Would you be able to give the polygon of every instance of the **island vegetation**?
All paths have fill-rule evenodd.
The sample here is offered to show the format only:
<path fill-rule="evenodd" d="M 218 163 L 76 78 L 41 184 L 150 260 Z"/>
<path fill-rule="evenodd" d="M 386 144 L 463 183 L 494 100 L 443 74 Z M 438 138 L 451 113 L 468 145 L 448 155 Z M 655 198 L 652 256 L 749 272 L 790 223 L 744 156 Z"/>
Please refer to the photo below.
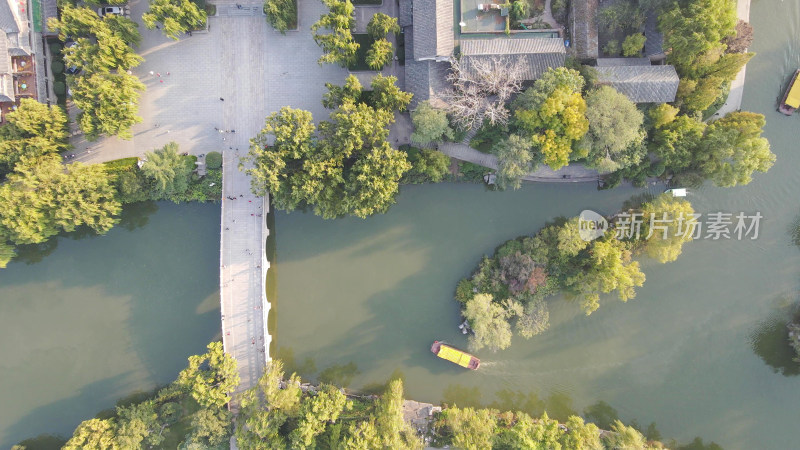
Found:
<path fill-rule="evenodd" d="M 694 230 L 689 221 L 694 212 L 688 201 L 664 194 L 611 218 L 609 229 L 591 242 L 580 234 L 580 218 L 557 219 L 533 235 L 510 240 L 498 247 L 492 257 L 484 257 L 473 274 L 458 283 L 455 296 L 472 331 L 468 342 L 472 351 L 486 347 L 495 351 L 509 347 L 512 339 L 512 321 L 519 336 L 529 338 L 545 331 L 549 325 L 548 300 L 557 292 L 577 300 L 585 314 L 589 315 L 600 307 L 600 295 L 615 292 L 620 300 L 626 301 L 635 297 L 637 288 L 643 285 L 645 276 L 634 256 L 643 253 L 662 263 L 675 261 L 681 253 L 683 244 L 691 240 Z M 644 218 L 637 232 L 630 219 L 635 213 Z M 650 217 L 660 221 L 650 229 Z"/>
<path fill-rule="evenodd" d="M 353 393 L 325 382 L 315 385 L 305 383 L 294 373 L 287 377 L 281 360 L 270 360 L 256 386 L 234 395 L 239 382 L 236 360 L 223 352 L 221 342 L 211 342 L 204 354 L 190 357 L 186 368 L 180 372 L 176 381 L 152 393 L 134 396 L 80 424 L 69 439 L 61 442 L 65 450 L 90 449 L 228 449 L 231 436 L 235 437 L 239 449 L 283 448 L 304 449 L 420 449 L 426 446 L 472 449 L 522 449 L 553 448 L 616 449 L 621 448 L 654 449 L 666 448 L 652 423 L 643 434 L 635 423 L 627 425 L 620 421 L 615 410 L 602 401 L 586 409 L 584 416 L 597 420 L 597 424 L 588 422 L 573 412 L 566 414 L 561 422 L 542 412 L 536 415 L 517 410 L 505 411 L 492 407 L 461 407 L 447 404 L 425 424 L 415 428 L 405 420 L 403 412 L 404 394 L 402 378 L 393 377 L 383 386 L 381 396 Z M 715 444 L 705 447 L 700 439 L 700 447 L 679 447 L 674 441 L 669 444 L 675 448 L 720 448 Z M 236 402 L 239 414 L 233 415 L 228 408 L 228 401 Z M 13 450 L 26 450 L 28 441 L 23 441 Z"/>

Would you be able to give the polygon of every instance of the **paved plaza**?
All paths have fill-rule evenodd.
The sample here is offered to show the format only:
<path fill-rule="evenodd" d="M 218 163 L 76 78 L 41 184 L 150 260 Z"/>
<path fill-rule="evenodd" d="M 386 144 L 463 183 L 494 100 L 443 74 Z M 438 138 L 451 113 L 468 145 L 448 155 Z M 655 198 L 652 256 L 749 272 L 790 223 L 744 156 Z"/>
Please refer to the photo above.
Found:
<path fill-rule="evenodd" d="M 262 3 L 241 3 L 249 9 L 243 12 L 236 8 L 236 1 L 217 1 L 218 16 L 209 18 L 209 32 L 184 36 L 178 42 L 165 37 L 160 30 L 145 30 L 140 18 L 147 8 L 147 1 L 131 2 L 131 18 L 139 22 L 143 38 L 139 51 L 146 61 L 132 70 L 147 87 L 139 103 L 139 114 L 144 120 L 133 127 L 133 137 L 130 141 L 108 136 L 90 144 L 79 135 L 71 140 L 78 161 L 99 162 L 130 156 L 138 156 L 176 140 L 182 151 L 199 154 L 239 147 L 244 154 L 249 138 L 262 128 L 266 116 L 284 106 L 310 110 L 316 122 L 327 118 L 328 112 L 320 105 L 326 82 L 342 84 L 347 70 L 328 64 L 320 67 L 316 62 L 322 52 L 311 37 L 310 26 L 327 10 L 318 0 L 298 0 L 300 31 L 288 31 L 284 36 L 270 28 L 261 12 Z M 236 138 L 217 132 L 214 127 L 236 131 Z"/>

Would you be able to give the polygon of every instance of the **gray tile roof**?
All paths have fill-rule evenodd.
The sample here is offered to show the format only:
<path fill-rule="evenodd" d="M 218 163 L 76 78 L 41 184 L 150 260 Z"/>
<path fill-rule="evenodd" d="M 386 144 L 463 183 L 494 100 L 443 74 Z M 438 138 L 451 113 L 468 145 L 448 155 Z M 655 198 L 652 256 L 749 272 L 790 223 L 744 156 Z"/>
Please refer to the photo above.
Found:
<path fill-rule="evenodd" d="M 678 88 L 679 78 L 673 66 L 664 65 L 656 66 L 620 66 L 596 67 L 598 74 L 598 84 L 610 85 L 636 103 L 660 103 L 673 102 Z"/>
<path fill-rule="evenodd" d="M 9 43 L 7 38 L 6 33 L 0 31 L 0 74 L 11 74 L 11 56 L 8 51 Z"/>
<path fill-rule="evenodd" d="M 439 62 L 431 60 L 416 61 L 407 58 L 405 66 L 405 90 L 413 94 L 410 108 L 414 109 L 418 103 L 429 99 L 435 105 L 442 103 L 437 96 L 444 93 L 450 86 L 446 79 L 447 73 L 450 66 L 449 62 Z M 414 40 L 412 35 L 415 27 L 406 28 L 407 53 L 413 51 Z"/>
<path fill-rule="evenodd" d="M 545 53 L 556 53 L 565 54 L 566 50 L 562 38 L 525 38 L 521 39 L 499 38 L 497 39 L 462 39 L 460 44 L 462 55 L 505 55 L 522 54 Z"/>
<path fill-rule="evenodd" d="M 399 5 L 398 24 L 402 27 L 412 26 L 412 0 L 399 0 Z"/>
<path fill-rule="evenodd" d="M 49 18 L 53 17 L 54 18 L 58 18 L 57 4 L 57 0 L 41 0 L 42 14 L 43 27 L 42 28 L 45 34 L 58 34 L 56 31 L 50 30 L 47 24 Z"/>
<path fill-rule="evenodd" d="M 414 0 L 413 5 L 414 49 L 413 58 L 417 60 L 449 57 L 454 49 L 454 0 Z"/>
<path fill-rule="evenodd" d="M 4 31 L 7 33 L 14 33 L 19 32 L 19 28 L 10 6 L 7 0 L 2 0 L 0 3 L 0 30 Z"/>
<path fill-rule="evenodd" d="M 645 24 L 645 35 L 646 39 L 645 44 L 645 56 L 663 55 L 663 35 L 658 31 L 657 20 L 658 17 L 656 11 L 649 11 Z"/>
<path fill-rule="evenodd" d="M 479 59 L 508 58 L 513 58 L 521 61 L 524 71 L 521 77 L 525 80 L 536 80 L 549 68 L 555 68 L 563 66 L 565 62 L 566 51 L 562 38 L 506 39 L 467 39 L 460 41 L 463 66 L 467 71 L 471 70 L 472 62 Z"/>
<path fill-rule="evenodd" d="M 650 66 L 651 64 L 650 58 L 601 58 L 597 59 L 597 67 L 612 66 Z"/>
<path fill-rule="evenodd" d="M 577 59 L 594 59 L 598 57 L 598 47 L 597 12 L 597 0 L 577 0 L 571 2 L 572 14 L 571 41 L 571 45 L 575 50 Z"/>
<path fill-rule="evenodd" d="M 0 77 L 0 102 L 14 102 L 15 98 L 13 84 L 13 77 L 9 74 L 2 74 Z"/>

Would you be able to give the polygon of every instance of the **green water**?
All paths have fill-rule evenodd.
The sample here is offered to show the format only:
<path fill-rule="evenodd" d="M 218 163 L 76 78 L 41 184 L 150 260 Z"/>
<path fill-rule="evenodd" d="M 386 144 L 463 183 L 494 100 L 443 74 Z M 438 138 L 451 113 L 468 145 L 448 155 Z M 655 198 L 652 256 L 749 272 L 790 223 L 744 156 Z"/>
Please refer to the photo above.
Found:
<path fill-rule="evenodd" d="M 118 399 L 139 390 L 146 390 L 173 380 L 190 355 L 202 352 L 206 344 L 219 336 L 219 205 L 184 205 L 145 203 L 126 209 L 125 222 L 104 236 L 58 238 L 47 252 L 27 251 L 22 262 L 14 262 L 0 273 L 0 394 L 0 448 L 8 448 L 19 440 L 43 433 L 70 434 L 78 423 L 115 404 Z"/>
<path fill-rule="evenodd" d="M 781 86 L 800 64 L 800 1 L 755 1 L 750 14 L 757 35 L 752 49 L 759 54 L 748 67 L 743 109 L 767 115 L 766 133 L 779 160 L 767 175 L 758 175 L 750 186 L 731 189 L 704 188 L 691 191 L 689 198 L 698 212 L 760 212 L 764 216 L 757 241 L 697 241 L 687 245 L 679 261 L 665 265 L 645 261 L 646 284 L 627 305 L 609 296 L 595 314 L 586 318 L 574 303 L 552 299 L 550 331 L 528 341 L 516 337 L 509 351 L 479 352 L 482 368 L 474 374 L 437 359 L 428 351 L 432 341 L 440 338 L 465 348 L 467 340 L 458 333 L 458 309 L 451 296 L 457 281 L 471 271 L 482 256 L 507 239 L 535 231 L 557 215 L 575 215 L 585 208 L 611 213 L 638 191 L 630 188 L 598 193 L 593 186 L 529 185 L 517 192 L 490 193 L 478 186 L 444 185 L 405 188 L 388 215 L 362 220 L 323 221 L 306 213 L 276 214 L 277 346 L 279 353 L 304 374 L 323 378 L 346 382 L 353 388 L 370 388 L 400 370 L 406 381 L 408 396 L 423 401 L 474 404 L 541 410 L 564 416 L 601 400 L 616 408 L 623 419 L 655 424 L 663 436 L 686 442 L 696 436 L 715 441 L 727 449 L 796 448 L 800 377 L 782 337 L 782 306 L 799 298 L 800 250 L 791 244 L 788 229 L 800 212 L 800 148 L 800 118 L 785 118 L 774 110 Z"/>

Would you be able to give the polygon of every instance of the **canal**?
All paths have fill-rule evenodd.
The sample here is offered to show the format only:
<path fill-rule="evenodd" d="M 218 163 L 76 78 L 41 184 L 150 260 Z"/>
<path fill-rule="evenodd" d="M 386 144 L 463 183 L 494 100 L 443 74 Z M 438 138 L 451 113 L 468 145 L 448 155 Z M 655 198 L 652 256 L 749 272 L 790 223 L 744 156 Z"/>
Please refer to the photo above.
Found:
<path fill-rule="evenodd" d="M 0 340 L 3 349 L 0 372 L 0 448 L 8 449 L 19 440 L 46 433 L 70 435 L 77 424 L 114 405 L 119 398 L 173 381 L 186 364 L 188 356 L 203 352 L 207 343 L 219 337 L 219 205 L 183 205 L 161 202 L 139 204 L 126 208 L 122 223 L 103 236 L 72 236 L 57 238 L 50 247 L 24 251 L 22 261 L 16 261 L 0 272 Z"/>
<path fill-rule="evenodd" d="M 627 188 L 599 192 L 591 185 L 528 185 L 515 192 L 487 192 L 482 186 L 450 184 L 405 187 L 389 214 L 367 219 L 324 220 L 302 213 L 276 213 L 274 233 L 276 247 L 270 288 L 276 292 L 275 348 L 280 357 L 305 376 L 370 391 L 392 376 L 403 375 L 408 397 L 423 401 L 541 411 L 560 417 L 603 401 L 617 410 L 623 420 L 656 425 L 663 436 L 685 442 L 699 435 L 728 449 L 783 449 L 796 447 L 797 406 L 800 402 L 800 373 L 780 335 L 788 304 L 799 300 L 800 250 L 791 243 L 789 229 L 800 214 L 800 154 L 797 143 L 800 119 L 780 116 L 774 108 L 782 86 L 800 64 L 800 1 L 756 1 L 751 12 L 757 56 L 748 67 L 743 109 L 767 115 L 766 133 L 779 160 L 767 175 L 757 175 L 751 185 L 734 189 L 700 188 L 688 195 L 697 212 L 762 213 L 758 240 L 701 240 L 688 244 L 677 262 L 665 265 L 645 260 L 646 284 L 629 303 L 603 297 L 600 310 L 586 318 L 575 304 L 560 298 L 550 300 L 551 328 L 531 341 L 515 337 L 511 349 L 495 353 L 481 351 L 482 369 L 469 373 L 435 358 L 428 350 L 433 339 L 444 339 L 464 348 L 467 340 L 458 333 L 458 309 L 452 298 L 455 283 L 504 240 L 533 232 L 558 215 L 572 216 L 587 208 L 609 214 L 642 190 Z M 134 391 L 146 390 L 174 379 L 189 355 L 202 352 L 208 342 L 219 337 L 218 284 L 219 206 L 152 203 L 128 208 L 124 223 L 102 237 L 74 235 L 57 239 L 56 245 L 30 251 L 0 273 L 0 340 L 3 350 L 0 378 L 0 449 L 42 432 L 68 434 L 80 422 Z"/>
<path fill-rule="evenodd" d="M 404 376 L 408 396 L 421 401 L 517 408 L 563 416 L 603 401 L 617 410 L 622 419 L 646 425 L 653 421 L 663 436 L 686 442 L 699 435 L 728 449 L 795 448 L 800 376 L 781 334 L 788 304 L 797 301 L 800 276 L 800 250 L 790 243 L 789 229 L 800 213 L 800 179 L 799 118 L 782 116 L 774 110 L 782 86 L 800 64 L 800 1 L 756 1 L 751 12 L 757 56 L 748 66 L 743 109 L 767 115 L 766 133 L 779 160 L 767 175 L 757 175 L 749 186 L 722 190 L 709 186 L 691 191 L 689 198 L 698 212 L 762 213 L 758 240 L 700 240 L 687 245 L 679 261 L 665 265 L 645 260 L 642 267 L 648 279 L 636 298 L 626 304 L 607 296 L 593 315 L 584 317 L 577 305 L 561 298 L 551 300 L 551 330 L 528 341 L 515 337 L 510 349 L 494 353 L 481 351 L 482 368 L 473 374 L 434 357 L 428 349 L 435 338 L 466 348 L 466 339 L 458 333 L 459 313 L 452 296 L 456 281 L 470 273 L 482 256 L 507 239 L 535 231 L 558 215 L 575 215 L 586 208 L 610 214 L 639 190 L 627 189 L 599 192 L 591 185 L 528 185 L 516 192 L 487 192 L 480 186 L 458 185 L 406 186 L 389 214 L 364 220 L 323 221 L 309 214 L 276 214 L 277 354 L 306 376 L 348 384 L 353 388 L 370 390 L 395 374 Z"/>

